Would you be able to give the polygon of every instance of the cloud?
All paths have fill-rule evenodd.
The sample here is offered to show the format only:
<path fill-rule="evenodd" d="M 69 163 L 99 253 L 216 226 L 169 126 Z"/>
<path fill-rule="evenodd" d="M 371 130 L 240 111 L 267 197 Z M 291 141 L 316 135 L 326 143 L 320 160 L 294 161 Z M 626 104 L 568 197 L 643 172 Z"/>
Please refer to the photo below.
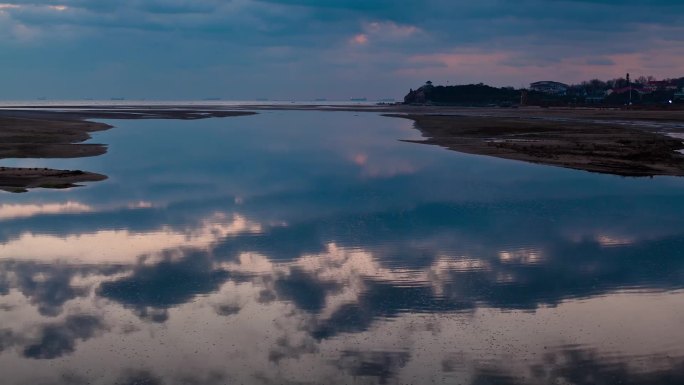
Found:
<path fill-rule="evenodd" d="M 411 25 L 402 25 L 389 21 L 382 22 L 374 21 L 375 22 L 365 23 L 365 24 L 363 29 L 369 33 L 374 35 L 383 36 L 394 39 L 403 39 L 414 35 L 420 32 L 420 29 Z"/>
<path fill-rule="evenodd" d="M 180 259 L 175 255 L 171 255 L 160 262 L 153 264 L 140 264 L 134 267 L 131 274 L 122 278 L 102 283 L 96 292 L 100 296 L 121 303 L 126 307 L 134 309 L 140 317 L 156 322 L 165 322 L 169 316 L 164 311 L 174 306 L 185 303 L 197 296 L 215 291 L 230 278 L 229 272 L 215 267 L 206 253 L 187 250 Z"/>
<path fill-rule="evenodd" d="M 367 35 L 365 34 L 356 34 L 351 40 L 352 43 L 360 45 L 364 45 L 368 43 L 369 40 Z"/>
<path fill-rule="evenodd" d="M 242 308 L 238 305 L 232 304 L 219 304 L 221 305 L 216 305 L 215 308 L 217 314 L 223 316 L 228 316 L 238 314 Z"/>
<path fill-rule="evenodd" d="M 158 376 L 148 370 L 140 370 L 142 369 L 134 370 L 126 370 L 115 383 L 123 385 L 164 385 L 164 381 Z"/>
<path fill-rule="evenodd" d="M 212 95 L 239 98 L 248 90 L 259 96 L 293 98 L 359 94 L 401 97 L 404 91 L 425 81 L 426 67 L 411 67 L 412 58 L 448 55 L 458 52 L 477 52 L 483 59 L 481 72 L 451 66 L 447 72 L 436 68 L 432 80 L 473 81 L 519 86 L 543 77 L 570 82 L 622 73 L 626 64 L 615 59 L 621 56 L 638 54 L 658 57 L 634 64 L 631 72 L 659 76 L 677 76 L 682 64 L 678 54 L 665 54 L 682 46 L 684 4 L 672 2 L 541 1 L 525 0 L 513 3 L 489 0 L 475 2 L 436 0 L 420 2 L 358 1 L 263 1 L 245 0 L 103 1 L 64 0 L 58 3 L 47 1 L 9 1 L 0 8 L 0 47 L 13 59 L 0 65 L 5 92 L 18 97 L 42 90 L 41 95 L 78 97 L 96 94 L 172 98 L 188 98 Z M 41 57 L 60 57 L 47 68 Z M 487 57 L 503 56 L 510 60 L 486 61 Z M 561 63 L 554 72 L 547 63 Z M 181 86 L 178 79 L 192 79 Z M 281 54 L 268 56 L 275 50 Z"/>
<path fill-rule="evenodd" d="M 13 346 L 17 343 L 17 338 L 14 332 L 10 329 L 0 329 L 0 353 L 9 348 Z"/>
<path fill-rule="evenodd" d="M 547 384 L 559 382 L 570 385 L 577 385 L 589 383 L 617 383 L 629 385 L 639 384 L 650 385 L 669 383 L 678 383 L 684 381 L 684 362 L 679 358 L 654 356 L 646 360 L 653 362 L 669 362 L 673 365 L 665 370 L 655 365 L 649 366 L 644 370 L 640 370 L 633 367 L 633 360 L 607 358 L 594 349 L 587 347 L 570 345 L 556 352 L 548 352 L 538 359 L 530 363 L 527 369 L 528 374 L 523 382 L 514 372 L 506 368 L 505 362 L 496 362 L 478 366 L 471 384 L 487 384 L 491 383 L 517 385 L 528 384 Z"/>
<path fill-rule="evenodd" d="M 78 282 L 83 278 L 101 277 L 115 274 L 120 271 L 120 268 L 108 266 L 82 266 L 66 264 L 46 264 L 31 262 L 0 261 L 0 295 L 8 295 L 10 290 L 16 290 L 24 296 L 30 304 L 36 307 L 38 312 L 43 316 L 54 317 L 62 313 L 65 304 L 74 299 L 86 297 L 92 290 L 88 281 Z"/>
<path fill-rule="evenodd" d="M 99 331 L 107 329 L 99 317 L 88 315 L 70 315 L 61 323 L 48 324 L 43 326 L 39 332 L 38 341 L 30 344 L 24 348 L 23 354 L 26 358 L 39 359 L 53 359 L 75 351 L 76 342 L 80 340 L 84 341 L 89 339 L 96 335 Z"/>
<path fill-rule="evenodd" d="M 221 238 L 242 233 L 257 233 L 261 231 L 261 225 L 254 223 L 239 215 L 229 215 L 222 213 L 216 213 L 201 221 L 201 225 L 191 231 L 175 229 L 168 226 L 147 231 L 133 232 L 126 230 L 104 230 L 73 234 L 59 235 L 24 232 L 16 238 L 0 244 L 0 257 L 13 259 L 20 254 L 24 260 L 56 261 L 60 260 L 83 261 L 106 263 L 130 263 L 145 255 L 149 256 L 161 251 L 160 246 L 172 249 L 179 246 L 201 248 L 206 248 Z M 38 210 L 62 210 L 66 207 L 39 206 L 39 207 L 23 207 L 19 210 L 6 210 L 7 215 L 14 215 L 34 213 Z M 66 206 L 67 210 L 77 208 Z"/>
<path fill-rule="evenodd" d="M 403 367 L 405 367 L 410 360 L 410 353 L 406 352 L 376 352 L 344 351 L 337 363 L 340 369 L 347 371 L 354 377 L 370 377 L 378 380 L 379 384 L 385 384 L 394 378 Z"/>
<path fill-rule="evenodd" d="M 69 201 L 64 203 L 34 204 L 0 204 L 0 220 L 28 217 L 47 214 L 74 213 L 92 212 L 94 209 L 90 206 L 76 202 Z"/>

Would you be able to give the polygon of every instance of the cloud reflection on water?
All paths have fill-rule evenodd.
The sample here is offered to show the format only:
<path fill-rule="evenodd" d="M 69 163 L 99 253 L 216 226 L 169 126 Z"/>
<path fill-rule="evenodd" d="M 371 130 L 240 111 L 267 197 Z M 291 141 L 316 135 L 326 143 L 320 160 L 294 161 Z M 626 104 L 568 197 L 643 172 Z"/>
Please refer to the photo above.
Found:
<path fill-rule="evenodd" d="M 4 204 L 0 205 L 0 220 L 2 220 L 48 214 L 71 213 L 80 213 L 94 211 L 91 206 L 75 202 L 69 201 L 65 203 L 32 204 Z"/>
<path fill-rule="evenodd" d="M 18 237 L 0 244 L 0 258 L 8 259 L 18 255 L 23 259 L 46 262 L 63 260 L 87 263 L 130 263 L 143 256 L 150 258 L 163 249 L 181 246 L 191 248 L 206 248 L 212 243 L 229 235 L 245 233 L 258 233 L 262 228 L 258 225 L 250 222 L 240 215 L 227 216 L 223 213 L 217 213 L 202 221 L 196 228 L 190 228 L 183 231 L 165 226 L 148 232 L 132 232 L 128 230 L 101 230 L 90 233 L 63 235 L 23 233 Z"/>
<path fill-rule="evenodd" d="M 227 144 L 183 162 L 165 152 L 147 154 L 151 165 L 171 157 L 169 168 L 130 175 L 133 187 L 101 184 L 77 191 L 55 206 L 27 201 L 9 204 L 0 233 L 0 371 L 10 370 L 17 383 L 73 384 L 82 383 L 222 384 L 227 383 L 423 383 L 427 382 L 512 383 L 587 382 L 580 372 L 585 366 L 598 383 L 618 379 L 644 383 L 682 379 L 684 338 L 679 335 L 684 267 L 683 204 L 676 184 L 647 185 L 642 182 L 472 158 L 412 144 L 387 142 L 388 132 L 359 131 L 359 137 L 349 136 L 346 125 L 285 130 L 289 139 L 274 138 L 275 145 L 263 146 L 263 121 L 235 136 L 201 122 L 207 132 L 185 140 L 208 140 Z M 411 173 L 393 172 L 392 160 L 404 158 L 415 167 Z M 134 157 L 118 166 L 135 168 L 142 162 Z M 375 162 L 381 172 L 369 174 L 364 167 Z M 341 150 L 332 145 L 338 135 L 346 138 Z M 92 209 L 73 212 L 68 202 Z M 146 132 L 133 130 L 145 144 Z M 388 121 L 367 118 L 375 124 L 392 124 Z M 167 180 L 175 180 L 177 188 L 168 188 Z M 197 188 L 196 180 L 211 181 Z M 183 192 L 184 181 L 194 188 Z M 264 118 L 279 122 L 281 115 Z"/>

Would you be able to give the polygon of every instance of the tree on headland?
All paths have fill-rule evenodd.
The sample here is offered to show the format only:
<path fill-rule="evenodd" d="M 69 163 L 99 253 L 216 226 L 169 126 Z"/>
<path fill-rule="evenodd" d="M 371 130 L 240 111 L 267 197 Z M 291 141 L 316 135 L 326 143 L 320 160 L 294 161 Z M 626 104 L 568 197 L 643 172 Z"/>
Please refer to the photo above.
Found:
<path fill-rule="evenodd" d="M 410 104 L 423 104 L 428 103 L 432 104 L 471 105 L 501 104 L 514 103 L 520 101 L 520 91 L 514 89 L 509 87 L 499 88 L 489 86 L 482 83 L 477 84 L 450 86 L 434 86 L 430 80 L 425 85 L 415 90 L 411 90 L 404 99 L 405 103 Z"/>
<path fill-rule="evenodd" d="M 536 90 L 515 89 L 511 87 L 493 87 L 482 83 L 463 85 L 434 85 L 432 81 L 428 81 L 422 86 L 417 89 L 411 89 L 404 99 L 405 104 L 460 105 L 476 106 L 493 105 L 507 106 L 520 104 L 522 99 L 525 105 L 555 106 L 590 105 L 600 104 L 614 106 L 618 106 L 632 103 L 649 105 L 665 105 L 684 101 L 680 95 L 684 92 L 684 77 L 659 80 L 650 75 L 637 77 L 635 81 L 628 81 L 626 77 L 619 77 L 605 81 L 598 79 L 594 79 L 571 85 L 562 93 L 546 92 L 542 90 Z"/>

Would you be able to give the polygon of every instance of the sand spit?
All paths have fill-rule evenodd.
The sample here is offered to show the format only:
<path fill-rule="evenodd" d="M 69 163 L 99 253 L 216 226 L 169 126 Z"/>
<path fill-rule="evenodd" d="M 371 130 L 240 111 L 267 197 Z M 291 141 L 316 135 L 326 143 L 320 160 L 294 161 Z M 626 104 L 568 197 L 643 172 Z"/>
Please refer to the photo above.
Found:
<path fill-rule="evenodd" d="M 684 159 L 682 139 L 671 137 L 684 132 L 684 109 L 540 108 L 536 107 L 508 108 L 461 107 L 453 106 L 382 105 L 370 106 L 278 106 L 249 106 L 250 109 L 272 109 L 370 112 L 382 113 L 386 116 L 412 119 L 426 140 L 412 142 L 438 145 L 456 151 L 601 173 L 638 177 L 661 175 L 684 176 Z"/>
<path fill-rule="evenodd" d="M 676 122 L 669 121 L 668 125 L 648 124 L 646 120 L 634 120 L 624 116 L 601 116 L 595 115 L 581 116 L 501 116 L 436 115 L 414 114 L 391 114 L 387 116 L 411 119 L 426 139 L 414 142 L 438 145 L 453 150 L 466 153 L 492 156 L 502 158 L 624 176 L 684 175 L 684 155 L 677 151 L 684 148 L 681 140 L 671 137 L 660 131 L 665 127 L 676 127 Z M 665 122 L 667 117 L 659 116 Z"/>

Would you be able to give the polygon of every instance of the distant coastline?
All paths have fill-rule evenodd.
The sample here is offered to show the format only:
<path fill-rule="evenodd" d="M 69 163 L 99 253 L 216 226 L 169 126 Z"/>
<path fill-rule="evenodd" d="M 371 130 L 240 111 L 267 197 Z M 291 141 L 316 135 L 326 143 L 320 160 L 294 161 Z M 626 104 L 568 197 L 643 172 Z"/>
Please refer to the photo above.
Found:
<path fill-rule="evenodd" d="M 661 80 L 657 80 L 652 77 L 641 77 L 633 82 L 628 73 L 625 78 L 619 78 L 606 81 L 593 80 L 571 85 L 549 80 L 531 83 L 528 88 L 494 87 L 482 83 L 448 86 L 434 85 L 430 80 L 415 90 L 410 89 L 404 98 L 404 104 L 431 105 L 510 107 L 526 106 L 557 107 L 626 107 L 684 109 L 684 77 Z"/>

